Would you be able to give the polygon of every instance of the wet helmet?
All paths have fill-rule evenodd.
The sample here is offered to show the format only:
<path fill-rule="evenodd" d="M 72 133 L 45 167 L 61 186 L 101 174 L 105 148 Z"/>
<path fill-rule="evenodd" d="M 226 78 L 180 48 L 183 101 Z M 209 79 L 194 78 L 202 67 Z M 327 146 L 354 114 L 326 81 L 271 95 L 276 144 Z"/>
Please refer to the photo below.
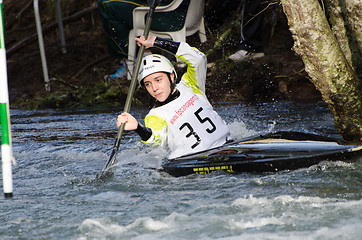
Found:
<path fill-rule="evenodd" d="M 177 78 L 176 72 L 171 62 L 165 57 L 161 55 L 157 54 L 152 54 L 143 58 L 142 61 L 138 77 L 138 81 L 142 86 L 142 80 L 146 77 L 154 73 L 159 72 L 164 72 L 169 74 L 174 73 L 175 77 L 176 80 Z"/>

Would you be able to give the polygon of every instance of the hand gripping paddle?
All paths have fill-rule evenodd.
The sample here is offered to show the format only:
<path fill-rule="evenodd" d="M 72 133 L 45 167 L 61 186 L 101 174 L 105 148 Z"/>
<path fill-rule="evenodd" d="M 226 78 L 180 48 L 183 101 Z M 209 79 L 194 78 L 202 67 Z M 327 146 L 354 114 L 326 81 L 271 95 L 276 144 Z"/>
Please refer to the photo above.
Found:
<path fill-rule="evenodd" d="M 124 112 L 129 112 L 131 106 L 131 102 L 135 91 L 135 88 L 137 84 L 137 80 L 139 71 L 145 48 L 142 44 L 138 52 L 136 64 L 133 73 L 129 90 L 124 108 Z M 115 163 L 116 159 L 122 136 L 124 131 L 125 123 L 122 123 L 119 128 L 118 131 L 114 146 L 113 147 L 112 152 L 109 159 L 101 171 L 97 174 L 97 178 L 103 178 L 107 175 L 107 170 Z M 144 33 L 146 40 L 148 37 L 152 20 L 152 17 L 156 7 L 157 7 L 161 0 L 149 0 L 148 2 L 150 7 L 146 22 Z"/>

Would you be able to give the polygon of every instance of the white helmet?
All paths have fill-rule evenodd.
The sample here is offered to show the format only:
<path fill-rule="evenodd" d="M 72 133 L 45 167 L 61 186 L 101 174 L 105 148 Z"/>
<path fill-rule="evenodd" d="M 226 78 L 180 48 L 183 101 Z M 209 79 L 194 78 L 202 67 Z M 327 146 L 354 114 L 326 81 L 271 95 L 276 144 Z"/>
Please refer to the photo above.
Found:
<path fill-rule="evenodd" d="M 142 80 L 146 77 L 154 73 L 159 72 L 174 73 L 175 75 L 175 79 L 177 79 L 176 71 L 175 71 L 174 67 L 170 61 L 165 57 L 161 55 L 157 54 L 152 54 L 143 58 L 142 61 L 139 72 L 138 79 L 139 84 L 141 84 Z"/>

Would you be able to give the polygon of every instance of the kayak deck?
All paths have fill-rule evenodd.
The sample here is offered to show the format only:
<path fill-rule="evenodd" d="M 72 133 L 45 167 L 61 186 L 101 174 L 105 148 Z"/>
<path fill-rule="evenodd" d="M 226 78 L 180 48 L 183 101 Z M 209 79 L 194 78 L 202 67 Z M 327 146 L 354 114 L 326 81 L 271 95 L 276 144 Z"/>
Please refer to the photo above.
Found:
<path fill-rule="evenodd" d="M 219 170 L 235 173 L 246 172 L 275 172 L 285 170 L 293 170 L 308 167 L 323 161 L 345 161 L 349 162 L 358 160 L 362 155 L 362 145 L 346 145 L 342 141 L 317 135 L 297 132 L 278 132 L 269 134 L 247 138 L 237 141 L 228 143 L 220 147 L 212 149 L 206 151 L 177 158 L 165 160 L 162 167 L 164 171 L 175 177 L 188 175 L 193 173 L 202 174 L 207 174 Z"/>

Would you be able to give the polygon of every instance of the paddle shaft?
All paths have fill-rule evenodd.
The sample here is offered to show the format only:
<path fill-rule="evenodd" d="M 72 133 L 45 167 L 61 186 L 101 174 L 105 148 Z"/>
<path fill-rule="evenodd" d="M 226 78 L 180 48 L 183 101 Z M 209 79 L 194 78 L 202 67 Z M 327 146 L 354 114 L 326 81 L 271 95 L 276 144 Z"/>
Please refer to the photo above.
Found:
<path fill-rule="evenodd" d="M 131 104 L 137 83 L 137 80 L 139 71 L 145 48 L 145 46 L 141 45 L 138 52 L 137 56 L 137 60 L 134 69 L 133 73 L 129 90 L 125 104 L 124 111 L 122 112 L 127 112 L 127 114 L 130 110 Z M 109 167 L 113 165 L 116 159 L 116 157 L 121 141 L 125 126 L 125 123 L 122 123 L 119 128 L 117 134 L 116 140 L 112 150 L 112 153 L 107 163 L 104 167 L 102 171 Z M 152 16 L 156 7 L 160 1 L 159 0 L 155 0 L 151 6 L 150 4 L 150 9 L 148 15 L 144 32 L 144 35 L 147 40 L 149 33 L 152 20 Z"/>

